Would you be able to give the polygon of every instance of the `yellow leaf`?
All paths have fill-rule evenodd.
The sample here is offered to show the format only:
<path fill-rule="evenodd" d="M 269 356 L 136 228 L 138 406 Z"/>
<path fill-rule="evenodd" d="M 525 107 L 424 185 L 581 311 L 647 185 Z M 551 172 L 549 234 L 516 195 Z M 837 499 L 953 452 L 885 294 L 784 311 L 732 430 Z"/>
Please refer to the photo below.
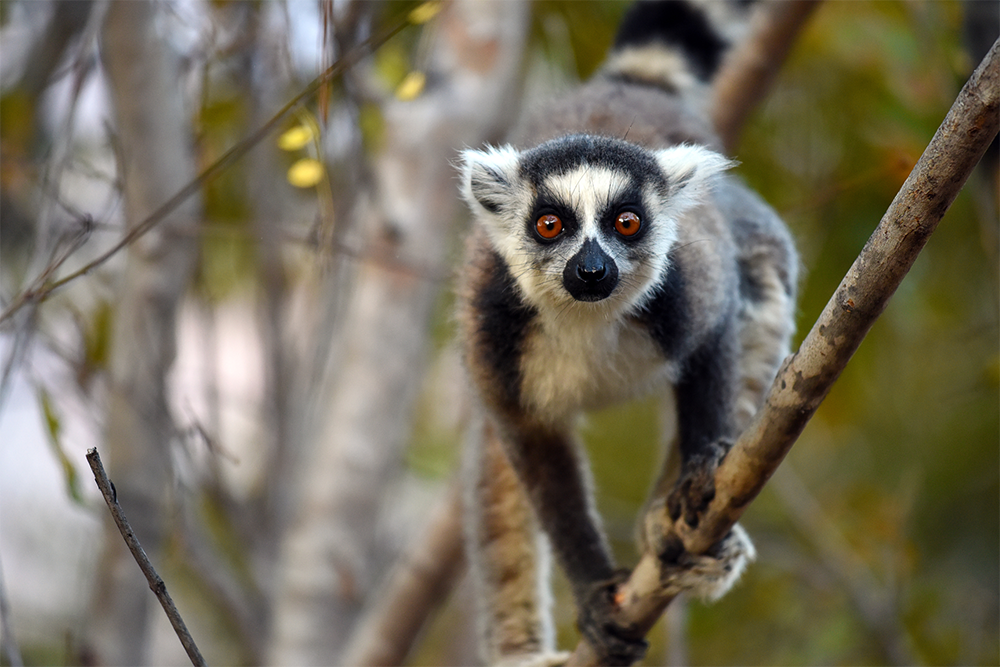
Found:
<path fill-rule="evenodd" d="M 287 175 L 287 179 L 293 186 L 301 188 L 306 188 L 314 186 L 319 183 L 323 176 L 325 171 L 322 163 L 316 159 L 310 158 L 306 158 L 296 161 L 289 169 Z"/>
<path fill-rule="evenodd" d="M 419 96 L 425 87 L 426 77 L 424 73 L 417 71 L 413 71 L 408 74 L 396 89 L 396 97 L 402 101 L 409 101 L 414 99 Z"/>
<path fill-rule="evenodd" d="M 303 148 L 311 142 L 313 138 L 313 131 L 306 125 L 299 125 L 288 130 L 281 134 L 278 140 L 278 145 L 281 150 L 292 151 Z"/>
<path fill-rule="evenodd" d="M 443 2 L 437 0 L 434 0 L 420 4 L 409 13 L 408 18 L 412 24 L 419 25 L 427 22 L 433 18 L 440 12 L 443 7 Z"/>

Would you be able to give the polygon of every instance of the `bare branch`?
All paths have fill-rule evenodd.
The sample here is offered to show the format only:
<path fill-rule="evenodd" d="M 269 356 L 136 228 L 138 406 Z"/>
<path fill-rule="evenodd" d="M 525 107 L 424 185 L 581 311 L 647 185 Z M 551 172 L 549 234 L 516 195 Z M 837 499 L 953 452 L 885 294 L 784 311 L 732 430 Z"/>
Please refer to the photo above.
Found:
<path fill-rule="evenodd" d="M 157 573 L 145 553 L 127 520 L 123 511 L 117 500 L 114 488 L 106 474 L 97 449 L 92 447 L 87 453 L 86 457 L 95 476 L 95 480 L 108 506 L 114 520 L 129 549 L 147 580 L 151 589 L 159 601 L 193 665 L 197 667 L 205 667 L 206 663 L 171 598 L 162 579 Z"/>
<path fill-rule="evenodd" d="M 770 0 L 755 11 L 751 21 L 750 36 L 736 47 L 727 58 L 713 83 L 712 119 L 727 151 L 732 151 L 738 143 L 740 133 L 748 116 L 770 90 L 800 31 L 819 4 L 819 0 Z"/>
<path fill-rule="evenodd" d="M 996 42 L 965 86 L 868 242 L 798 350 L 785 361 L 760 410 L 719 467 L 715 476 L 716 496 L 696 527 L 687 526 L 681 521 L 674 527 L 689 553 L 703 553 L 729 531 L 775 471 L 884 308 L 994 137 L 1000 125 L 1000 40 Z M 660 586 L 670 567 L 653 554 L 645 553 L 621 593 L 621 622 L 647 632 L 672 599 Z M 581 641 L 569 665 L 594 665 L 597 660 L 590 646 Z"/>

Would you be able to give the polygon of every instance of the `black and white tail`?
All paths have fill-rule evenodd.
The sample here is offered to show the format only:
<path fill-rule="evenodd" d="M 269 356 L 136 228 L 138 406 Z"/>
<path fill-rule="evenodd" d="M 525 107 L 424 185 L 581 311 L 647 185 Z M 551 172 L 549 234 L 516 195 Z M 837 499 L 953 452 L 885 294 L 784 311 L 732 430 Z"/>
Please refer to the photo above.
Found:
<path fill-rule="evenodd" d="M 603 76 L 661 88 L 698 102 L 702 101 L 728 50 L 744 36 L 754 0 L 655 0 L 636 3 L 625 16 L 602 71 Z"/>

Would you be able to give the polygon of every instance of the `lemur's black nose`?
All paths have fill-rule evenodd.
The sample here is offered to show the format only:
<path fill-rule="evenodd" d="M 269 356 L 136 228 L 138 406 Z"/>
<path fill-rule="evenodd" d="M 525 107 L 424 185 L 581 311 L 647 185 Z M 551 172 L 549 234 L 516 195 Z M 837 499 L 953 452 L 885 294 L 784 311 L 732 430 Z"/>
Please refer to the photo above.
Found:
<path fill-rule="evenodd" d="M 576 274 L 579 279 L 585 282 L 596 282 L 601 280 L 606 276 L 607 272 L 606 266 L 602 263 L 595 265 L 585 265 L 581 263 L 576 266 Z"/>
<path fill-rule="evenodd" d="M 611 295 L 618 282 L 618 270 L 613 258 L 604 251 L 595 239 L 587 239 L 579 250 L 567 263 L 563 273 L 563 284 L 569 294 L 577 300 L 590 302 L 604 299 Z"/>

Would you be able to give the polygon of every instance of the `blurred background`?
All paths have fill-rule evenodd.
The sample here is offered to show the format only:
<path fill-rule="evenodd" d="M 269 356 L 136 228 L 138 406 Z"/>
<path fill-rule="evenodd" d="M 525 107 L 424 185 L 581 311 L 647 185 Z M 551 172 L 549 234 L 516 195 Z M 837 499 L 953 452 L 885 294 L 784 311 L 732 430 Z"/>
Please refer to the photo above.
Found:
<path fill-rule="evenodd" d="M 187 664 L 183 651 L 111 521 L 83 456 L 97 446 L 125 511 L 210 664 L 335 664 L 360 659 L 395 560 L 419 552 L 428 528 L 446 514 L 469 406 L 452 337 L 451 281 L 467 219 L 457 200 L 453 163 L 460 148 L 501 141 L 521 109 L 559 94 L 596 70 L 628 5 L 618 2 L 454 2 L 409 14 L 415 2 L 163 0 L 159 2 L 4 0 L 0 4 L 0 606 L 3 664 Z M 714 605 L 675 604 L 653 632 L 647 664 L 1000 664 L 1000 395 L 997 155 L 995 143 L 779 472 L 743 518 L 760 556 L 735 591 Z M 940 123 L 963 83 L 1000 31 L 1000 10 L 994 0 L 825 1 L 815 11 L 762 105 L 750 117 L 735 151 L 739 173 L 784 216 L 799 243 L 803 267 L 797 341 L 808 331 Z M 601 510 L 622 564 L 634 563 L 633 523 L 658 461 L 658 404 L 652 400 L 590 416 L 582 430 L 592 457 Z M 440 605 L 412 609 L 424 624 L 406 661 L 417 665 L 473 664 L 475 631 L 458 555 L 438 553 Z M 289 110 L 265 134 L 250 137 L 323 70 L 346 57 L 358 61 Z M 575 644 L 574 613 L 563 582 L 556 579 L 560 643 Z M 136 242 L 114 252 L 116 243 L 151 217 L 156 225 Z M 193 180 L 186 199 L 160 208 Z M 83 271 L 49 294 L 46 286 Z"/>

